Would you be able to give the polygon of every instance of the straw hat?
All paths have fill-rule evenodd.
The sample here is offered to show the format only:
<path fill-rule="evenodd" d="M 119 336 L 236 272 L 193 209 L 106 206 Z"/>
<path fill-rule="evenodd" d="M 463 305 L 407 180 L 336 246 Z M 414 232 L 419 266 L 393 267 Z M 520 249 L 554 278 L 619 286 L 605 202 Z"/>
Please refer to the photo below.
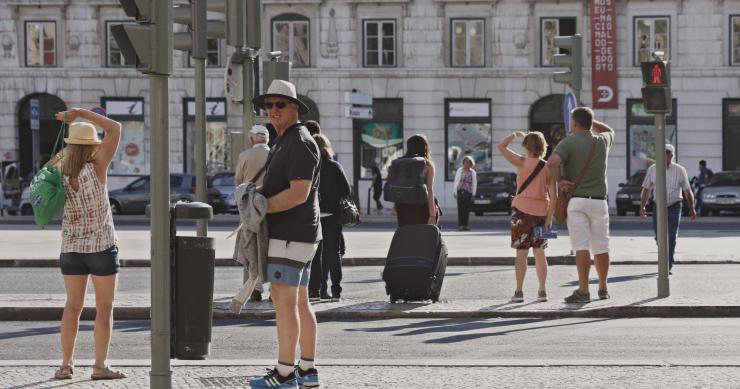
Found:
<path fill-rule="evenodd" d="M 309 110 L 308 106 L 307 106 L 297 98 L 296 90 L 294 84 L 287 81 L 277 79 L 272 81 L 266 93 L 256 97 L 252 100 L 255 105 L 263 109 L 265 97 L 282 97 L 290 100 L 298 105 L 300 114 L 306 114 Z"/>
<path fill-rule="evenodd" d="M 90 123 L 84 122 L 74 122 L 69 127 L 69 137 L 63 139 L 67 144 L 86 145 L 97 145 L 101 143 L 101 140 L 99 139 L 96 127 Z"/>

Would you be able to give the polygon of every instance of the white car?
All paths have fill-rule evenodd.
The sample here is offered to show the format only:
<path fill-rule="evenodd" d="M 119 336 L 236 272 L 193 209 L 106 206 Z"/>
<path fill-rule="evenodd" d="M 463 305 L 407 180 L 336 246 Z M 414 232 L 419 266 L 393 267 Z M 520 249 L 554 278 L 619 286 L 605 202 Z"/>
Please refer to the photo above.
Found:
<path fill-rule="evenodd" d="M 19 207 L 20 215 L 33 215 L 33 211 L 32 206 L 30 200 L 30 187 L 26 187 L 22 192 Z"/>

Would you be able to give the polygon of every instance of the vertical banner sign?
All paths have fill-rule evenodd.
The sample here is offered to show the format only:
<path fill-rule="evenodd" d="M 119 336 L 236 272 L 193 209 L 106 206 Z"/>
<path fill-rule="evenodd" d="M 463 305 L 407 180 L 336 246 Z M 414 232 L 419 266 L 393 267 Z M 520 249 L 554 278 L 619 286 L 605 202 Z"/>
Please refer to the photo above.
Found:
<path fill-rule="evenodd" d="M 606 109 L 618 109 L 617 88 L 616 15 L 616 0 L 591 0 L 591 20 L 592 88 L 593 108 Z"/>

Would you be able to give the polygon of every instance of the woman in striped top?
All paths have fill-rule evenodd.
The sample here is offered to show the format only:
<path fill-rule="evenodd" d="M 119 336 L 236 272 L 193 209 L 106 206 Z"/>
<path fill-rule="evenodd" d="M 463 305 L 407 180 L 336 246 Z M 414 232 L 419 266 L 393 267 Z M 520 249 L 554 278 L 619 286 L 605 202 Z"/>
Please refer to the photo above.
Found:
<path fill-rule="evenodd" d="M 67 147 L 55 157 L 54 164 L 60 164 L 63 175 L 62 181 L 66 196 L 62 228 L 62 247 L 60 257 L 60 266 L 64 279 L 67 298 L 60 327 L 62 356 L 62 365 L 55 373 L 55 379 L 71 379 L 73 374 L 73 355 L 88 279 L 91 275 L 95 291 L 96 313 L 94 330 L 95 348 L 95 362 L 91 376 L 93 380 L 126 378 L 123 373 L 111 369 L 106 363 L 112 329 L 113 302 L 116 290 L 119 265 L 117 243 L 106 185 L 108 168 L 118 148 L 121 130 L 120 123 L 88 110 L 75 108 L 56 115 L 57 120 L 72 122 L 69 128 L 69 135 L 65 140 Z M 105 133 L 104 140 L 99 140 L 95 125 L 101 127 Z M 87 121 L 74 121 L 80 119 Z"/>

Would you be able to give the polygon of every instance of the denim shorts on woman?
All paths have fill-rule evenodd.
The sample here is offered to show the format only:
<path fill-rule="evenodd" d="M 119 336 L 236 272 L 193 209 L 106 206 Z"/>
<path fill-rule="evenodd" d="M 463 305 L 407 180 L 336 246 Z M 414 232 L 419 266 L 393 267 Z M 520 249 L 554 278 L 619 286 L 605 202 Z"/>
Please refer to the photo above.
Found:
<path fill-rule="evenodd" d="M 86 275 L 91 274 L 97 276 L 108 276 L 118 273 L 120 265 L 118 254 L 118 247 L 115 245 L 108 249 L 100 252 L 92 253 L 85 253 L 69 252 L 60 254 L 60 267 L 63 275 Z"/>

